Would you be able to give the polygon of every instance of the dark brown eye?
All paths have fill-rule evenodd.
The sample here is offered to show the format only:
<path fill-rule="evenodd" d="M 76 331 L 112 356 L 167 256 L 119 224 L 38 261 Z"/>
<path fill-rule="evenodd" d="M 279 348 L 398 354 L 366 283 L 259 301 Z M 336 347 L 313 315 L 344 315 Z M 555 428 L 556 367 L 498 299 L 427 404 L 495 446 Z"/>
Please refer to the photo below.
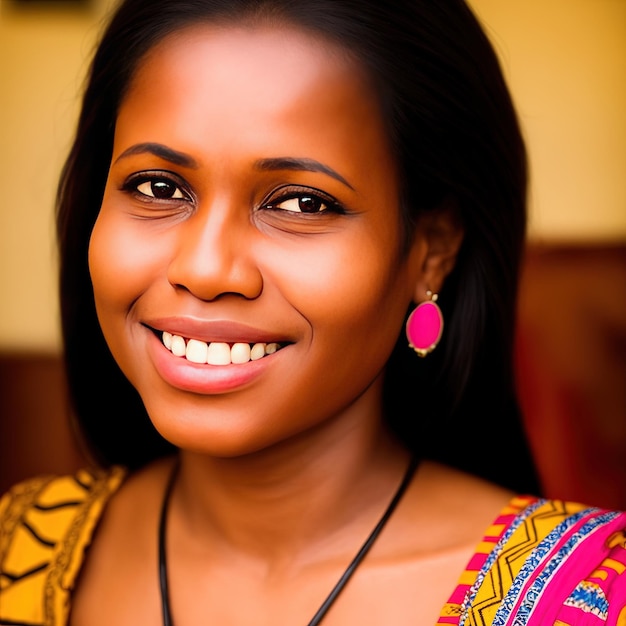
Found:
<path fill-rule="evenodd" d="M 166 179 L 153 179 L 140 183 L 136 188 L 138 192 L 146 196 L 155 198 L 156 199 L 184 199 L 185 196 L 176 184 Z"/>
<path fill-rule="evenodd" d="M 294 212 L 309 213 L 317 213 L 327 210 L 329 207 L 328 203 L 321 198 L 310 195 L 303 195 L 272 203 L 272 208 L 277 209 Z"/>
<path fill-rule="evenodd" d="M 287 213 L 315 215 L 316 214 L 324 214 L 330 218 L 330 214 L 338 215 L 345 214 L 345 209 L 330 195 L 320 190 L 314 188 L 297 185 L 285 185 L 274 190 L 259 208 Z"/>
<path fill-rule="evenodd" d="M 311 213 L 322 211 L 326 209 L 327 205 L 319 198 L 311 196 L 303 196 L 299 198 L 299 207 L 302 212 Z"/>

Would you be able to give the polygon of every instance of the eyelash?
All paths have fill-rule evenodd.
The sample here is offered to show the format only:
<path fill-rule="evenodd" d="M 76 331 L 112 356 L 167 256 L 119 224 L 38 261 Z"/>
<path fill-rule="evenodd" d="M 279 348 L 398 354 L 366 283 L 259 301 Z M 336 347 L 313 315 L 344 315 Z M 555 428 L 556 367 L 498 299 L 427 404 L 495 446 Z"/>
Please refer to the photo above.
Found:
<path fill-rule="evenodd" d="M 272 192 L 268 199 L 264 200 L 258 208 L 262 209 L 276 211 L 281 211 L 287 213 L 302 213 L 308 215 L 323 213 L 345 214 L 346 212 L 343 206 L 339 203 L 331 196 L 315 188 L 291 185 L 280 188 Z M 311 199 L 325 206 L 325 209 L 316 211 L 305 211 L 307 210 L 293 211 L 277 207 L 277 205 L 296 199 Z"/>
<path fill-rule="evenodd" d="M 178 176 L 166 171 L 148 171 L 131 175 L 122 186 L 123 191 L 131 193 L 145 201 L 152 202 L 193 202 L 195 197 L 188 191 L 187 186 Z M 174 194 L 178 191 L 182 197 L 160 197 L 140 191 L 139 187 L 145 184 L 149 184 L 154 194 L 154 185 L 162 183 L 170 187 Z"/>
<path fill-rule="evenodd" d="M 260 204 L 257 210 L 269 210 L 277 212 L 311 215 L 323 213 L 346 214 L 345 208 L 331 196 L 315 188 L 292 185 L 286 185 L 274 191 Z M 145 171 L 130 176 L 122 186 L 122 190 L 138 197 L 145 202 L 194 202 L 195 198 L 186 185 L 179 177 L 170 172 L 164 171 Z M 313 211 L 303 210 L 299 203 L 300 211 L 284 209 L 277 206 L 292 200 L 298 200 L 302 201 L 307 199 L 312 200 L 319 205 L 324 205 L 325 209 Z M 174 195 L 167 197 L 161 197 L 145 193 L 138 188 L 145 184 L 149 184 L 153 194 L 155 191 L 154 186 L 160 183 L 165 184 Z M 181 197 L 172 197 L 178 192 Z"/>

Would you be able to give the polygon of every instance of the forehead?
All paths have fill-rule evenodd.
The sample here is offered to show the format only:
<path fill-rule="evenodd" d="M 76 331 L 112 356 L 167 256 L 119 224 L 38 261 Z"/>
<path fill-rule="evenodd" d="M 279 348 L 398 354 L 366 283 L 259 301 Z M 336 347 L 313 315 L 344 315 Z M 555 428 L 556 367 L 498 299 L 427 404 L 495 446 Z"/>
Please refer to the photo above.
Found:
<path fill-rule="evenodd" d="M 170 35 L 156 45 L 140 63 L 120 108 L 116 129 L 116 153 L 135 142 L 158 141 L 192 154 L 219 162 L 225 169 L 236 159 L 286 155 L 314 158 L 344 171 L 345 177 L 362 175 L 375 169 L 387 175 L 394 170 L 384 122 L 377 97 L 361 65 L 343 48 L 323 38 L 290 26 L 230 26 L 196 25 Z"/>
<path fill-rule="evenodd" d="M 352 86 L 357 87 L 369 98 L 376 98 L 362 65 L 346 49 L 328 39 L 290 25 L 243 25 L 220 25 L 202 24 L 186 27 L 167 36 L 147 52 L 140 62 L 127 91 L 127 97 L 139 87 L 145 88 L 146 75 L 155 70 L 159 72 L 172 71 L 188 84 L 206 81 L 242 98 L 265 97 L 270 91 L 273 99 L 281 98 L 281 87 L 294 90 L 316 79 L 327 81 L 329 88 L 347 80 Z"/>

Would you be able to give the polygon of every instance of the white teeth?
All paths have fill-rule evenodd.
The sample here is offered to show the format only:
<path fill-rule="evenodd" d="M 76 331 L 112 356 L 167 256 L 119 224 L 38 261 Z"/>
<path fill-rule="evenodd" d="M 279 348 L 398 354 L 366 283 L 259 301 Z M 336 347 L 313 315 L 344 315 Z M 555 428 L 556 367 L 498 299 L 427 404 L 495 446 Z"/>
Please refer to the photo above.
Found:
<path fill-rule="evenodd" d="M 261 343 L 257 343 L 253 345 L 253 346 L 250 352 L 250 360 L 257 360 L 265 356 L 265 344 Z"/>
<path fill-rule="evenodd" d="M 248 343 L 235 343 L 232 347 L 230 351 L 230 356 L 231 362 L 237 364 L 246 363 L 250 360 L 251 354 L 251 349 Z"/>
<path fill-rule="evenodd" d="M 207 358 L 207 363 L 211 365 L 227 365 L 231 363 L 230 350 L 230 346 L 226 343 L 213 342 L 208 345 Z"/>
<path fill-rule="evenodd" d="M 182 336 L 174 335 L 168 332 L 162 332 L 162 344 L 176 356 L 185 357 L 188 361 L 199 364 L 220 365 L 241 364 L 260 359 L 264 356 L 275 353 L 281 346 L 277 343 L 259 343 L 251 344 L 240 342 L 235 343 L 231 346 L 226 342 L 214 342 L 208 343 L 194 339 L 185 340 Z"/>
<path fill-rule="evenodd" d="M 201 364 L 207 362 L 208 347 L 206 343 L 191 338 L 187 343 L 185 357 L 192 362 Z"/>
<path fill-rule="evenodd" d="M 181 357 L 186 355 L 186 346 L 185 341 L 183 337 L 174 335 L 172 336 L 171 349 L 172 353 L 176 356 L 180 356 Z"/>

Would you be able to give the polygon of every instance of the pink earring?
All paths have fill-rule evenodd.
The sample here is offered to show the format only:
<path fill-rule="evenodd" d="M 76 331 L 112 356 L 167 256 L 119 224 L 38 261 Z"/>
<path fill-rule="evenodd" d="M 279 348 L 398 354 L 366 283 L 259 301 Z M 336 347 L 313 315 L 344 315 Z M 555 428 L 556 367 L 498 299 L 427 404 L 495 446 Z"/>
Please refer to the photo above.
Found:
<path fill-rule="evenodd" d="M 420 357 L 424 357 L 435 349 L 441 337 L 443 328 L 443 316 L 439 306 L 435 303 L 439 296 L 427 290 L 428 300 L 421 303 L 413 310 L 408 319 L 406 325 L 406 335 L 410 346 Z"/>

